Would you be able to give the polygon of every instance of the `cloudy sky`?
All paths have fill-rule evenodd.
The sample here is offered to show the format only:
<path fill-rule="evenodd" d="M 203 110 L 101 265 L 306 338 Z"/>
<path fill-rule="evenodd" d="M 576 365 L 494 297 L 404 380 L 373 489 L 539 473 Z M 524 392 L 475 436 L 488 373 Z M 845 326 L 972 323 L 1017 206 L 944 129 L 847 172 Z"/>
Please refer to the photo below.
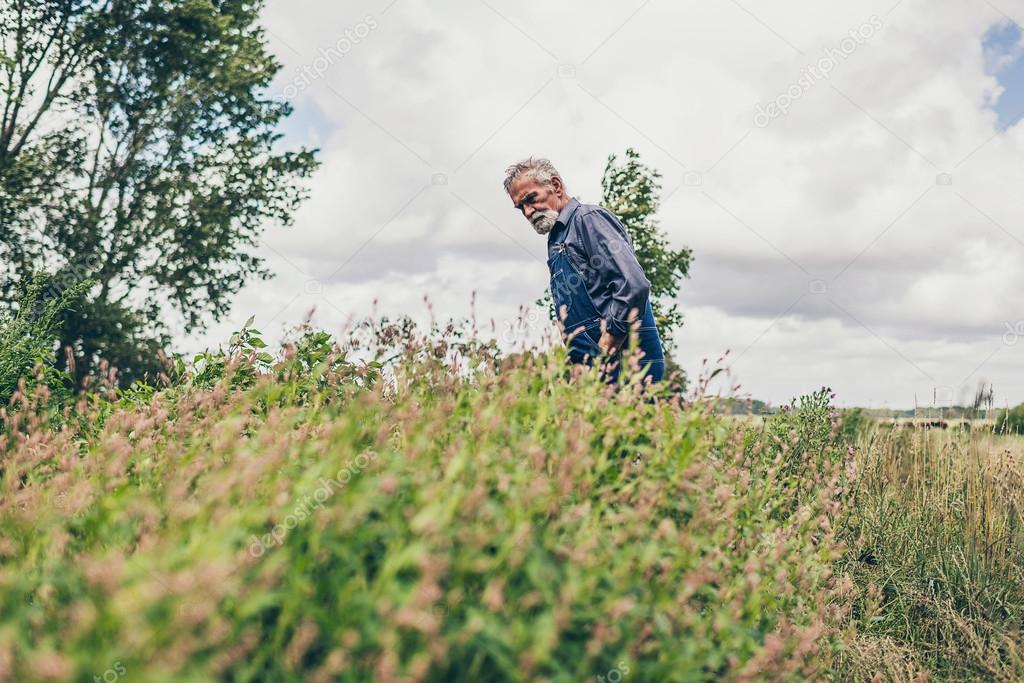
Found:
<path fill-rule="evenodd" d="M 814 3 L 774 0 L 655 0 L 538 2 L 387 0 L 337 3 L 271 0 L 264 15 L 271 49 L 284 64 L 273 92 L 296 107 L 282 144 L 319 147 L 322 165 L 293 227 L 268 226 L 261 250 L 277 278 L 246 287 L 226 320 L 202 333 L 181 331 L 181 346 L 192 350 L 219 343 L 251 313 L 272 340 L 315 308 L 315 322 L 335 331 L 351 316 L 377 312 L 426 318 L 425 294 L 439 317 L 467 317 L 473 292 L 480 321 L 493 321 L 498 338 L 543 334 L 544 320 L 533 317 L 512 335 L 509 323 L 541 294 L 547 282 L 544 242 L 512 208 L 500 185 L 506 165 L 527 155 L 549 156 L 581 202 L 600 202 L 600 176 L 608 155 L 633 147 L 664 176 L 660 222 L 673 244 L 693 248 L 694 266 L 678 297 L 687 321 L 677 333 L 677 359 L 693 374 L 725 352 L 734 379 L 751 395 L 777 403 L 827 383 L 843 404 L 900 407 L 965 400 L 982 379 L 994 383 L 999 404 L 1024 401 L 1024 156 L 1023 0 L 828 0 Z"/>

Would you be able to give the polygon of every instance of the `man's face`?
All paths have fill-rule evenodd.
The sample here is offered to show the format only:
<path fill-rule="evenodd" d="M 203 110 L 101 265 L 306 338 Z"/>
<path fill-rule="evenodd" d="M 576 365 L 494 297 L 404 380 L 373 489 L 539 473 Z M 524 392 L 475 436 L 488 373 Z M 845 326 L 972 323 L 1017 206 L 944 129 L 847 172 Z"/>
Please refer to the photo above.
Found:
<path fill-rule="evenodd" d="M 535 231 L 542 235 L 548 233 L 553 227 L 561 210 L 568 201 L 561 179 L 556 176 L 552 180 L 551 186 L 546 186 L 535 179 L 524 175 L 518 178 L 512 183 L 509 193 L 514 205 L 534 227 Z"/>

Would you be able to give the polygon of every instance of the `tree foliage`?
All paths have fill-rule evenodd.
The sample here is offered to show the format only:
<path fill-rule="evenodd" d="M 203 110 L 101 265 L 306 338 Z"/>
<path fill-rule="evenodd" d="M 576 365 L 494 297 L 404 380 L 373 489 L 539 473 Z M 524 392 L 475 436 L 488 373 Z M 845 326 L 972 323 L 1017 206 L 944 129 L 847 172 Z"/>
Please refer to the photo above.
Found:
<path fill-rule="evenodd" d="M 672 336 L 673 330 L 683 324 L 683 316 L 675 302 L 682 278 L 688 277 L 692 254 L 689 248 L 672 249 L 664 232 L 660 229 L 656 216 L 660 203 L 660 173 L 642 163 L 638 152 L 629 147 L 621 164 L 615 155 L 610 155 L 602 179 L 603 198 L 602 204 L 619 216 L 631 238 L 637 258 L 651 284 L 651 301 L 656 321 L 666 349 L 671 350 L 674 346 Z"/>
<path fill-rule="evenodd" d="M 1024 434 L 1024 403 L 1013 408 L 997 411 L 994 418 L 994 428 L 997 433 L 1010 434 Z"/>
<path fill-rule="evenodd" d="M 6 267 L 0 275 L 0 302 L 11 306 L 18 286 L 38 270 L 47 269 L 66 282 L 92 280 L 96 283 L 74 315 L 64 314 L 59 325 L 61 342 L 74 348 L 81 375 L 102 356 L 119 366 L 126 382 L 154 368 L 155 350 L 167 342 L 167 310 L 177 310 L 190 328 L 199 328 L 226 312 L 231 298 L 248 279 L 270 277 L 260 258 L 252 253 L 266 224 L 286 225 L 307 191 L 300 182 L 316 169 L 315 150 L 280 151 L 276 125 L 292 111 L 290 105 L 265 93 L 280 65 L 265 49 L 264 33 L 258 23 L 262 3 L 239 0 L 132 1 L 20 0 L 0 7 L 0 90 L 4 98 L 0 130 L 0 256 Z"/>

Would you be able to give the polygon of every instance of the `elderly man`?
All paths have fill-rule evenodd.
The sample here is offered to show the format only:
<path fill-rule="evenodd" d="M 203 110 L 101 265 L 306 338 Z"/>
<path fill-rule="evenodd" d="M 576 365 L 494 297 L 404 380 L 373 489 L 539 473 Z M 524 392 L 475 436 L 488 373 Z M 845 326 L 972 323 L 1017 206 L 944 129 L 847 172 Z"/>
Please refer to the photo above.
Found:
<path fill-rule="evenodd" d="M 653 383 L 661 380 L 665 370 L 664 354 L 649 298 L 650 285 L 635 255 L 628 235 L 620 220 L 610 211 L 600 206 L 583 204 L 568 194 L 563 179 L 549 160 L 529 158 L 508 168 L 504 186 L 514 205 L 541 235 L 547 235 L 550 288 L 556 311 L 561 317 L 571 362 L 591 364 L 606 354 L 610 379 L 617 377 L 621 362 L 621 352 L 631 328 L 636 327 L 642 366 Z"/>

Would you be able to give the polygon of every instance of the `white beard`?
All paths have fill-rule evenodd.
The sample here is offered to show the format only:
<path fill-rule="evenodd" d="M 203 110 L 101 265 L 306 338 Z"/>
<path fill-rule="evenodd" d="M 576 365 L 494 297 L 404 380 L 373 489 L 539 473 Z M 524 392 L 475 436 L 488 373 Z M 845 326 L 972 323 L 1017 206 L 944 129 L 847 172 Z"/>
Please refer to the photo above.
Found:
<path fill-rule="evenodd" d="M 552 210 L 538 211 L 530 221 L 538 235 L 547 235 L 554 226 L 558 218 L 559 213 Z"/>

